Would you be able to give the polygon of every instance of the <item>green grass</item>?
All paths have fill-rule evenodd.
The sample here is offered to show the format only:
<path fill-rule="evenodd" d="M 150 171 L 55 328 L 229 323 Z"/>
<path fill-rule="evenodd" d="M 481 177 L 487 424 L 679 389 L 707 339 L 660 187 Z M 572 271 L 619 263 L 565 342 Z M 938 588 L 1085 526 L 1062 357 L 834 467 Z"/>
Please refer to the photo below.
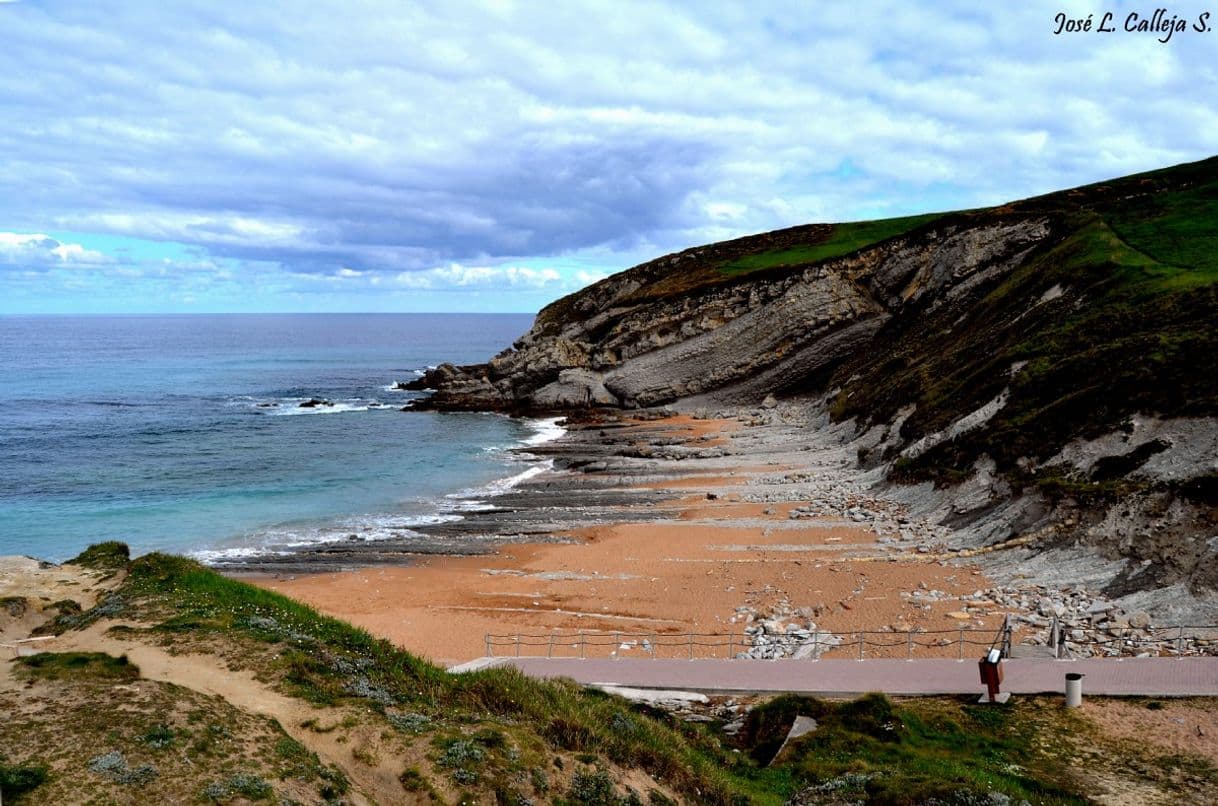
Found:
<path fill-rule="evenodd" d="M 235 636 L 269 645 L 267 654 L 276 656 L 269 670 L 287 692 L 317 704 L 364 703 L 381 713 L 405 711 L 431 716 L 434 723 L 459 723 L 491 729 L 474 742 L 484 757 L 475 773 L 480 784 L 491 785 L 520 774 L 526 765 L 550 757 L 555 750 L 590 753 L 628 767 L 641 767 L 679 791 L 694 793 L 705 803 L 777 802 L 774 796 L 755 789 L 748 764 L 734 757 L 702 731 L 637 712 L 621 700 L 564 681 L 538 682 L 510 669 L 490 669 L 467 675 L 453 675 L 361 630 L 280 595 L 214 573 L 191 559 L 152 553 L 134 560 L 118 594 L 156 620 L 156 632 L 198 640 Z"/>
<path fill-rule="evenodd" d="M 791 695 L 778 698 L 750 712 L 743 736 L 763 763 L 770 760 L 796 715 L 810 715 L 818 721 L 817 730 L 797 740 L 775 762 L 776 767 L 790 775 L 799 787 L 880 804 L 958 802 L 963 798 L 994 792 L 1040 804 L 1080 804 L 1086 802 L 1061 783 L 1057 762 L 1034 748 L 1039 719 L 1011 707 L 977 706 L 938 700 L 895 704 L 881 695 L 870 695 L 854 701 L 838 703 Z"/>
<path fill-rule="evenodd" d="M 46 652 L 18 659 L 18 667 L 27 678 L 43 680 L 75 680 L 130 681 L 139 678 L 139 669 L 124 656 L 116 657 L 100 652 Z"/>
<path fill-rule="evenodd" d="M 19 618 L 27 612 L 29 605 L 28 600 L 23 596 L 5 596 L 0 598 L 0 611 L 6 613 L 10 616 Z"/>
<path fill-rule="evenodd" d="M 77 556 L 67 561 L 68 564 L 91 568 L 109 570 L 124 568 L 130 560 L 130 553 L 127 545 L 117 541 L 107 541 L 102 543 L 92 544 Z"/>
<path fill-rule="evenodd" d="M 49 776 L 48 768 L 44 765 L 38 764 L 9 764 L 4 761 L 4 757 L 0 753 L 0 798 L 6 803 L 27 802 L 23 797 L 45 783 Z"/>
<path fill-rule="evenodd" d="M 1213 283 L 1218 277 L 1218 183 L 1211 181 L 1195 188 L 1130 200 L 1118 205 L 1105 216 L 1107 223 L 1123 241 L 1165 267 L 1170 267 L 1175 270 L 1163 275 L 1176 283 L 1183 279 L 1190 283 Z"/>
<path fill-rule="evenodd" d="M 162 640 L 185 640 L 190 651 L 236 652 L 262 679 L 310 702 L 357 706 L 358 720 L 383 720 L 384 736 L 419 747 L 449 786 L 476 798 L 492 795 L 500 802 L 616 803 L 665 802 L 659 793 L 631 793 L 603 770 L 640 768 L 691 803 L 779 804 L 795 796 L 896 804 L 960 801 L 996 793 L 1038 804 L 1081 804 L 1071 773 L 1072 739 L 1087 728 L 1075 715 L 1027 697 L 1007 707 L 978 706 L 950 699 L 892 702 L 877 694 L 845 703 L 793 696 L 781 697 L 751 710 L 734 748 L 713 725 L 691 724 L 568 681 L 536 681 L 507 668 L 454 676 L 354 627 L 275 594 L 217 574 L 185 558 L 154 554 L 134 560 L 118 592 L 129 604 L 123 618 L 153 623 L 142 634 Z M 267 747 L 276 776 L 247 781 L 215 776 L 202 796 L 216 800 L 262 797 L 266 783 L 278 779 L 320 780 L 336 798 L 349 786 L 294 739 L 280 734 Z M 131 680 L 139 671 L 122 659 L 94 653 L 51 653 L 21 660 L 23 673 L 48 679 Z M 180 726 L 150 720 L 134 733 L 141 748 L 193 748 L 201 738 Z M 773 758 L 796 714 L 816 717 L 820 727 Z M 433 782 L 416 766 L 402 772 L 402 792 L 435 793 Z M 570 784 L 551 784 L 545 771 L 562 761 L 577 774 Z M 1174 774 L 1208 782 L 1213 772 L 1185 759 Z M 395 728 L 394 716 L 410 729 Z"/>
<path fill-rule="evenodd" d="M 940 218 L 942 214 L 921 215 L 833 225 L 825 240 L 794 247 L 742 256 L 720 267 L 719 271 L 728 275 L 739 275 L 761 270 L 784 266 L 804 265 L 843 256 L 906 233 Z"/>

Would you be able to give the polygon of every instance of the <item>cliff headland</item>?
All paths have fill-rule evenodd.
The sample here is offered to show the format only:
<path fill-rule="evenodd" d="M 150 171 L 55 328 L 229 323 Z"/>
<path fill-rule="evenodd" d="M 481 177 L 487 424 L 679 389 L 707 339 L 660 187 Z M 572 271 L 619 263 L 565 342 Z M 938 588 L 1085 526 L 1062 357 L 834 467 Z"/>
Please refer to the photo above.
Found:
<path fill-rule="evenodd" d="M 481 366 L 440 365 L 411 386 L 432 391 L 421 408 L 527 413 L 667 409 L 695 414 L 745 412 L 781 402 L 817 427 L 805 431 L 813 448 L 831 434 L 836 446 L 851 448 L 855 467 L 874 488 L 949 533 L 948 543 L 957 549 L 986 550 L 992 567 L 1054 579 L 1086 579 L 1114 597 L 1138 596 L 1141 605 L 1179 618 L 1213 615 L 1218 556 L 1213 537 L 1218 519 L 1218 377 L 1210 367 L 1218 338 L 1218 157 L 984 209 L 850 224 L 804 226 L 683 250 L 622 272 L 548 306 L 513 346 Z"/>

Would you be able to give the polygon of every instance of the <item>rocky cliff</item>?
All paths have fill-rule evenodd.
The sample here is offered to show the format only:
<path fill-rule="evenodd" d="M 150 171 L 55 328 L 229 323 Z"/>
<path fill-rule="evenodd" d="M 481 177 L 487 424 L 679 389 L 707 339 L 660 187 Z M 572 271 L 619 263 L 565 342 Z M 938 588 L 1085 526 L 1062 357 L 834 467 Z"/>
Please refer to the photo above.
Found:
<path fill-rule="evenodd" d="M 834 421 L 853 423 L 859 437 L 859 461 L 906 485 L 928 484 L 955 500 L 950 516 L 981 522 L 1012 499 L 1037 505 L 986 534 L 995 543 L 1054 517 L 1076 541 L 1093 541 L 1100 551 L 1141 565 L 1126 568 L 1132 588 L 1180 582 L 1213 589 L 1218 583 L 1218 376 L 1213 367 L 1218 331 L 1218 157 L 987 209 L 853 224 L 804 226 L 681 251 L 632 268 L 549 305 L 514 346 L 482 366 L 440 366 L 415 384 L 435 392 L 420 405 L 433 408 L 536 412 L 590 407 L 755 404 L 767 396 L 819 396 Z"/>
<path fill-rule="evenodd" d="M 1003 216 L 974 227 L 959 217 L 947 217 L 885 242 L 835 258 L 791 265 L 780 262 L 761 271 L 713 274 L 737 255 L 788 251 L 810 238 L 822 237 L 828 228 L 803 227 L 690 250 L 656 260 L 607 279 L 542 311 L 534 327 L 511 348 L 484 365 L 458 368 L 446 364 L 426 375 L 417 386 L 437 390 L 426 404 L 443 409 L 559 410 L 590 406 L 638 407 L 662 404 L 709 393 L 723 399 L 746 401 L 785 391 L 807 388 L 871 343 L 887 323 L 916 309 L 968 296 L 969 289 L 1008 273 L 1051 236 L 1052 221 L 1047 215 Z M 671 276 L 692 270 L 711 275 L 702 283 L 673 283 Z"/>

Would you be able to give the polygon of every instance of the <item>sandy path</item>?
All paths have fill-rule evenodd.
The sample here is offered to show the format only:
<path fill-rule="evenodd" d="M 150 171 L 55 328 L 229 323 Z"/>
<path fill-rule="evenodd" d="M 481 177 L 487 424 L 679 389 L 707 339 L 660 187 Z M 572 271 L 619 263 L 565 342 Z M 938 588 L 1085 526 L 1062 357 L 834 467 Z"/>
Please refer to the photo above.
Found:
<path fill-rule="evenodd" d="M 85 630 L 62 634 L 48 649 L 55 652 L 78 651 L 104 652 L 113 656 L 126 655 L 140 670 L 141 678 L 180 686 L 204 694 L 220 697 L 239 709 L 276 720 L 290 736 L 317 754 L 324 762 L 339 765 L 352 781 L 354 801 L 361 803 L 401 803 L 405 796 L 397 776 L 401 771 L 384 760 L 373 768 L 354 757 L 355 743 L 341 741 L 341 732 L 317 733 L 301 726 L 310 719 L 338 722 L 345 714 L 336 710 L 315 707 L 306 702 L 277 693 L 256 679 L 252 672 L 231 670 L 213 655 L 181 654 L 173 655 L 160 648 L 137 642 L 118 640 L 104 634 L 113 623 L 104 622 L 93 625 Z M 3 676 L 11 681 L 11 673 Z M 373 798 L 368 800 L 356 792 Z"/>

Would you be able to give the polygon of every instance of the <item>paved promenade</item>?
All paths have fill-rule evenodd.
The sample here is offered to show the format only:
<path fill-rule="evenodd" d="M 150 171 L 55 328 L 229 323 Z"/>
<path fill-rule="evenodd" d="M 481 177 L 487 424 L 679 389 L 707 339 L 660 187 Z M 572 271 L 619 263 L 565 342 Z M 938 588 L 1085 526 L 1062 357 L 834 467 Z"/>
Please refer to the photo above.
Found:
<path fill-rule="evenodd" d="M 778 660 L 774 661 L 609 659 L 485 658 L 454 668 L 454 672 L 492 666 L 514 666 L 526 674 L 537 678 L 568 677 L 585 684 L 643 688 L 684 690 L 727 694 L 792 692 L 826 696 L 852 696 L 875 691 L 896 695 L 983 694 L 976 660 L 962 662 L 948 659 L 885 660 Z M 1070 672 L 1084 673 L 1083 695 L 1142 696 L 1218 696 L 1218 658 L 1188 658 L 1096 659 L 1061 661 L 1049 659 L 1018 659 L 1005 661 L 1003 690 L 1017 694 L 1064 693 L 1064 675 Z"/>

